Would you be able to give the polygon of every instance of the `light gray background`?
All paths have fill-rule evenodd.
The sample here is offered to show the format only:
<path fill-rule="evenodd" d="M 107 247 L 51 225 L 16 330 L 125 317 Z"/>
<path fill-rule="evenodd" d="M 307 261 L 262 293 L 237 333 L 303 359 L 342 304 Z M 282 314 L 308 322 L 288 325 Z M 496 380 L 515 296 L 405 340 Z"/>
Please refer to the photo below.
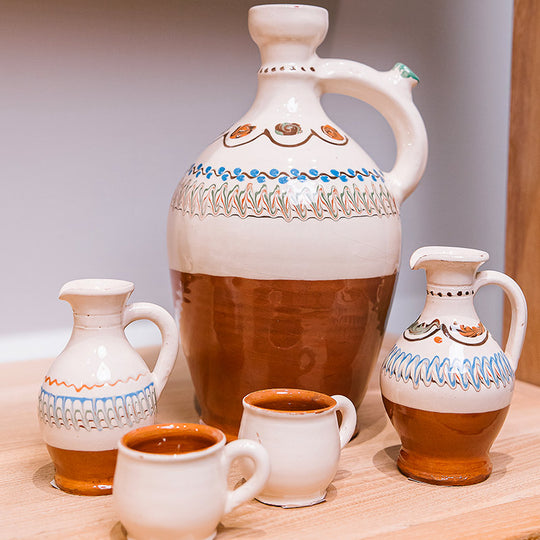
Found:
<path fill-rule="evenodd" d="M 18 335 L 21 351 L 37 333 L 71 327 L 70 307 L 56 299 L 62 283 L 80 277 L 118 277 L 136 282 L 134 300 L 152 301 L 172 309 L 165 241 L 165 224 L 170 198 L 179 179 L 204 147 L 245 112 L 254 97 L 259 56 L 247 30 L 247 10 L 253 1 L 144 1 L 138 0 L 0 1 L 0 174 L 2 190 L 0 220 L 2 242 L 0 344 Z M 484 249 L 492 255 L 487 267 L 503 271 L 512 16 L 512 0 L 339 0 L 316 3 L 330 10 L 330 31 L 319 51 L 320 56 L 350 58 L 386 71 L 398 60 L 410 66 L 422 79 L 413 96 L 426 124 L 430 146 L 428 166 L 419 188 L 403 206 L 403 262 L 388 328 L 396 332 L 417 318 L 424 301 L 424 275 L 408 270 L 408 258 L 416 247 L 429 244 L 460 245 Z M 331 118 L 363 146 L 386 171 L 393 165 L 395 146 L 389 127 L 375 110 L 348 97 L 325 96 L 323 103 Z M 480 315 L 496 335 L 501 329 L 502 295 L 483 290 L 477 300 Z"/>

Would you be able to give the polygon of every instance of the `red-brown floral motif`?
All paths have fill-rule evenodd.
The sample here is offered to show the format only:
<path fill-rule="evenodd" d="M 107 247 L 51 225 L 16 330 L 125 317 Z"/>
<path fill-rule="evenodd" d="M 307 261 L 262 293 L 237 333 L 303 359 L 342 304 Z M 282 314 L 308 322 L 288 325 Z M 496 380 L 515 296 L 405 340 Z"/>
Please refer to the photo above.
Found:
<path fill-rule="evenodd" d="M 241 138 L 251 133 L 251 132 L 257 127 L 249 124 L 245 124 L 243 125 L 242 125 L 237 128 L 231 133 L 230 138 L 235 139 Z"/>
<path fill-rule="evenodd" d="M 323 125 L 322 127 L 321 125 L 321 130 L 329 137 L 335 140 L 341 141 L 344 140 L 344 136 L 339 133 L 335 128 L 329 125 Z"/>
<path fill-rule="evenodd" d="M 472 338 L 477 337 L 481 335 L 486 331 L 485 328 L 480 321 L 478 326 L 470 326 L 461 325 L 457 330 L 462 336 L 468 338 Z"/>
<path fill-rule="evenodd" d="M 286 122 L 275 125 L 275 132 L 279 135 L 286 135 L 284 136 L 292 135 L 296 135 L 302 133 L 302 129 L 300 125 L 296 123 L 289 123 Z"/>

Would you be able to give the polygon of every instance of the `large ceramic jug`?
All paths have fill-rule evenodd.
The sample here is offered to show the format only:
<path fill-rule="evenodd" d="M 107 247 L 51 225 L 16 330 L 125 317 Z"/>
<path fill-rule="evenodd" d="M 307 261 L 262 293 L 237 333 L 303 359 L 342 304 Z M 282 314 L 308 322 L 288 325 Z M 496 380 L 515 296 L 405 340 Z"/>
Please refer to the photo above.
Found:
<path fill-rule="evenodd" d="M 187 358 L 204 422 L 215 425 L 232 437 L 237 432 L 242 412 L 242 396 L 259 388 L 285 387 L 312 389 L 329 394 L 344 394 L 359 407 L 373 363 L 378 354 L 399 263 L 401 235 L 399 206 L 415 187 L 425 167 L 428 146 L 424 125 L 410 95 L 418 78 L 403 63 L 384 73 L 352 61 L 319 58 L 314 52 L 327 33 L 328 13 L 321 7 L 289 5 L 263 5 L 249 9 L 249 31 L 260 49 L 262 65 L 258 72 L 259 88 L 251 109 L 201 154 L 177 187 L 172 199 L 168 223 L 168 248 L 172 282 L 181 334 L 181 349 Z M 393 170 L 383 173 L 372 160 L 320 107 L 321 93 L 343 93 L 370 103 L 386 117 L 397 139 L 397 158 Z"/>

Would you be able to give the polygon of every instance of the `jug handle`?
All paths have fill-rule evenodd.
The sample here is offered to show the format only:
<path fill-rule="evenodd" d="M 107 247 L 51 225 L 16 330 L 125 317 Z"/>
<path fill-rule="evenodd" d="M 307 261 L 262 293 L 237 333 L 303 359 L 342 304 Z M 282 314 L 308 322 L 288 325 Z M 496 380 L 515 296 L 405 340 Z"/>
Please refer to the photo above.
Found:
<path fill-rule="evenodd" d="M 391 127 L 396 140 L 397 152 L 395 164 L 391 171 L 384 173 L 385 181 L 389 186 L 398 206 L 413 192 L 425 169 L 428 151 L 427 136 L 424 123 L 412 99 L 412 89 L 419 80 L 412 71 L 401 63 L 396 64 L 389 72 L 380 72 L 363 64 L 349 60 L 335 59 L 320 59 L 316 69 L 322 93 L 336 93 L 350 96 L 361 100 L 372 106 L 383 115 Z"/>
<path fill-rule="evenodd" d="M 158 400 L 161 393 L 173 368 L 177 356 L 179 344 L 179 338 L 178 329 L 175 320 L 166 310 L 159 306 L 151 303 L 143 302 L 129 304 L 125 307 L 123 315 L 123 326 L 124 328 L 136 320 L 146 319 L 156 324 L 161 333 L 162 339 L 162 345 L 152 375 L 156 390 L 156 396 Z"/>
<path fill-rule="evenodd" d="M 525 297 L 521 289 L 515 281 L 507 275 L 497 271 L 488 271 L 477 272 L 473 286 L 475 290 L 486 285 L 494 284 L 502 288 L 510 301 L 511 309 L 511 323 L 508 337 L 504 352 L 511 364 L 514 371 L 517 369 L 518 363 L 525 337 L 527 322 L 527 306 Z"/>

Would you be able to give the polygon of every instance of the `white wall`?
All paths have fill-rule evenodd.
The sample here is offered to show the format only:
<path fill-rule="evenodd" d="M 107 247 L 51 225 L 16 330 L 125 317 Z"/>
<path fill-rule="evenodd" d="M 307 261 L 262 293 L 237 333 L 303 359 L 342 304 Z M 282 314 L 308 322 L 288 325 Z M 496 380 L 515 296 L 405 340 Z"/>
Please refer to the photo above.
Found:
<path fill-rule="evenodd" d="M 47 0 L 0 1 L 0 95 L 1 262 L 0 357 L 7 338 L 25 355 L 24 342 L 13 340 L 13 335 L 67 329 L 72 325 L 69 306 L 57 300 L 57 292 L 64 281 L 87 276 L 118 277 L 136 282 L 135 299 L 157 302 L 172 309 L 165 245 L 165 224 L 170 198 L 178 180 L 204 147 L 247 110 L 255 91 L 258 53 L 247 32 L 247 9 L 254 1 Z M 317 3 L 330 10 L 331 29 L 319 55 L 355 59 L 379 69 L 389 69 L 397 60 L 407 63 L 422 79 L 413 95 L 427 126 L 430 145 L 429 165 L 419 188 L 403 207 L 403 264 L 389 327 L 396 332 L 416 318 L 423 304 L 424 276 L 407 268 L 408 257 L 417 246 L 429 244 L 463 245 L 490 251 L 489 268 L 503 270 L 512 12 L 512 0 L 337 0 Z M 390 129 L 376 112 L 351 98 L 326 96 L 323 102 L 331 117 L 365 147 L 383 169 L 391 168 L 395 150 Z M 501 329 L 502 297 L 488 290 L 478 297 L 481 315 L 496 334 Z M 38 352 L 49 355 L 60 352 L 44 345 Z M 4 356 L 18 356 L 4 348 Z"/>

